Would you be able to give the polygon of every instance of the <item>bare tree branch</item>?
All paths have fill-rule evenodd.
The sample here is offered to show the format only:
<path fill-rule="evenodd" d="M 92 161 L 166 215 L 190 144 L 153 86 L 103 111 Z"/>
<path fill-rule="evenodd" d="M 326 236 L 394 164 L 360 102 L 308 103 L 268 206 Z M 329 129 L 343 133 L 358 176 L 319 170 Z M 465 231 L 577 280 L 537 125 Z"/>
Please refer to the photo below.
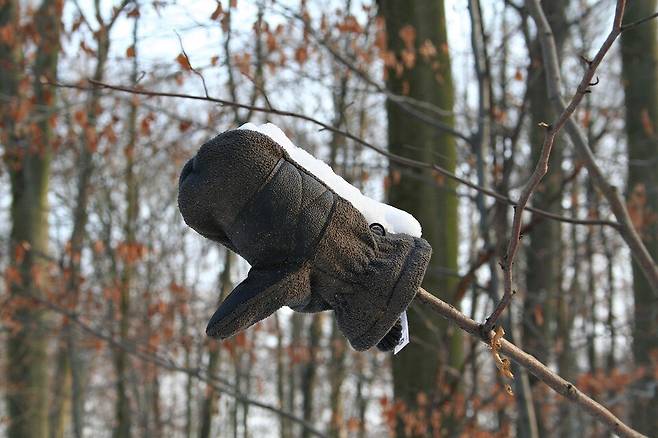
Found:
<path fill-rule="evenodd" d="M 326 434 L 316 429 L 313 425 L 289 412 L 283 410 L 269 404 L 261 402 L 246 395 L 233 388 L 231 383 L 215 375 L 210 375 L 202 368 L 189 368 L 176 364 L 173 360 L 165 358 L 152 351 L 147 351 L 117 339 L 112 335 L 107 333 L 102 329 L 94 327 L 81 320 L 77 314 L 47 299 L 32 295 L 22 294 L 26 297 L 66 318 L 69 323 L 73 323 L 86 333 L 108 343 L 111 347 L 120 349 L 140 360 L 157 366 L 167 370 L 186 374 L 209 385 L 219 392 L 230 396 L 241 402 L 275 413 L 299 424 L 314 436 L 326 438 Z"/>
<path fill-rule="evenodd" d="M 552 371 L 533 356 L 520 349 L 505 339 L 501 339 L 501 351 L 518 364 L 526 369 L 552 389 L 585 411 L 621 437 L 631 437 L 636 438 L 644 436 L 627 425 L 606 408 L 579 390 L 575 386 Z M 484 332 L 480 324 L 462 313 L 456 308 L 433 295 L 422 288 L 420 288 L 416 299 L 428 306 L 435 312 L 458 325 L 461 329 L 470 334 L 481 339 L 484 343 L 489 344 L 494 332 Z"/>
<path fill-rule="evenodd" d="M 162 92 L 109 84 L 88 79 L 88 81 L 92 86 L 122 92 L 153 97 L 168 97 L 212 102 L 223 106 L 246 109 L 253 111 L 300 119 L 314 124 L 325 130 L 339 134 L 357 143 L 375 151 L 388 158 L 391 162 L 412 168 L 421 169 L 429 169 L 454 180 L 475 190 L 515 207 L 517 203 L 507 196 L 481 186 L 457 175 L 434 163 L 428 163 L 415 160 L 394 154 L 359 137 L 347 131 L 340 129 L 307 115 L 290 111 L 282 110 L 270 107 L 263 107 L 239 103 L 235 101 L 203 96 L 178 93 Z M 608 226 L 619 230 L 619 224 L 613 221 L 603 220 L 590 220 L 573 218 L 562 216 L 540 209 L 532 207 L 528 207 L 524 209 L 546 218 L 576 225 L 599 226 Z M 59 83 L 48 83 L 57 87 L 85 90 L 91 88 L 82 85 Z"/>
<path fill-rule="evenodd" d="M 632 28 L 640 25 L 653 19 L 658 18 L 658 12 L 655 12 L 655 13 L 631 23 L 626 24 L 622 25 L 621 31 L 624 32 Z"/>
<path fill-rule="evenodd" d="M 560 76 L 557 52 L 549 23 L 544 15 L 538 0 L 527 0 L 526 3 L 538 27 L 538 37 L 541 43 L 550 101 L 556 103 L 560 115 L 552 125 L 542 124 L 546 132 L 539 159 L 533 172 L 523 189 L 515 210 L 511 235 L 505 256 L 500 265 L 503 271 L 504 295 L 483 326 L 484 333 L 488 333 L 494 326 L 501 313 L 509 304 L 515 292 L 513 288 L 513 266 L 521 238 L 522 214 L 530 198 L 541 180 L 547 172 L 550 155 L 555 138 L 560 130 L 567 124 L 567 130 L 574 129 L 579 130 L 571 116 L 585 95 L 590 92 L 590 87 L 597 84 L 592 82 L 596 70 L 614 42 L 621 32 L 621 24 L 626 0 L 618 0 L 612 29 L 593 60 L 588 62 L 588 67 L 582 77 L 577 89 L 566 107 L 562 102 L 560 95 Z M 637 241 L 626 240 L 635 256 L 639 243 L 644 249 L 649 263 L 653 263 L 636 232 Z M 583 136 L 583 145 L 592 157 L 586 157 L 586 165 L 591 174 L 591 166 L 596 166 L 593 155 Z M 624 236 L 628 233 L 623 227 L 625 218 L 615 214 L 621 225 L 620 233 Z M 604 191 L 602 184 L 607 184 L 601 174 L 601 181 L 596 184 Z M 658 289 L 658 272 L 653 265 L 656 276 L 656 286 Z M 613 212 L 615 199 L 609 198 Z M 628 223 L 631 227 L 631 231 L 635 232 L 629 218 Z M 620 197 L 617 201 L 624 205 Z"/>
<path fill-rule="evenodd" d="M 192 66 L 191 61 L 186 51 L 181 37 L 178 32 L 174 31 L 174 32 L 178 39 L 181 52 L 185 59 L 190 70 L 198 76 L 201 80 L 204 91 L 205 97 L 209 97 L 208 89 L 206 83 L 205 79 L 202 73 L 201 73 L 196 69 Z"/>
<path fill-rule="evenodd" d="M 532 356 L 503 339 L 501 351 L 521 366 L 526 368 L 555 391 L 571 400 L 620 435 L 626 437 L 639 437 L 643 436 L 627 426 L 605 408 L 581 392 L 572 384 L 561 378 Z M 297 113 L 269 108 L 255 107 L 225 100 L 200 96 L 150 91 L 106 84 L 98 82 L 91 82 L 94 86 L 140 95 L 169 97 L 208 101 L 227 106 L 250 109 L 256 111 L 297 118 L 308 121 L 330 131 L 339 133 L 363 145 L 381 153 L 393 161 L 416 168 L 428 168 L 436 170 L 437 166 L 412 160 L 394 155 L 351 134 L 328 125 L 309 116 Z M 485 332 L 480 324 L 464 315 L 458 310 L 421 289 L 418 295 L 419 301 L 429 305 L 437 313 L 456 323 L 458 327 L 488 343 L 492 332 Z M 478 186 L 447 171 L 448 176 L 488 195 L 516 206 L 509 198 Z M 532 210 L 551 219 L 563 220 L 572 223 L 582 223 L 602 225 L 605 221 L 580 221 L 549 214 Z M 297 422 L 303 421 L 274 407 L 253 401 L 247 401 L 253 405 L 279 413 Z M 186 372 L 177 366 L 165 363 L 169 369 Z M 74 88 L 87 88 L 76 85 L 56 84 L 60 86 Z M 616 228 L 617 223 L 605 223 Z M 197 374 L 191 374 L 198 378 Z"/>
<path fill-rule="evenodd" d="M 603 194 L 610 205 L 612 212 L 618 221 L 620 234 L 630 249 L 632 255 L 642 270 L 656 297 L 658 297 L 658 266 L 653 260 L 632 222 L 626 205 L 617 188 L 609 183 L 600 168 L 582 130 L 573 119 L 567 117 L 557 120 L 566 125 L 566 130 L 570 138 L 586 167 L 595 187 Z M 626 4 L 626 0 L 618 0 L 612 29 L 593 60 L 588 61 L 588 67 L 574 95 L 567 106 L 562 99 L 560 93 L 562 83 L 558 60 L 550 27 L 540 6 L 538 0 L 527 0 L 531 15 L 537 24 L 539 40 L 542 46 L 543 61 L 548 73 L 546 78 L 549 97 L 556 110 L 563 113 L 573 110 L 587 92 L 596 69 L 605 55 L 616 39 L 626 28 L 622 24 L 623 14 Z"/>
<path fill-rule="evenodd" d="M 258 401 L 234 389 L 231 383 L 215 375 L 208 375 L 203 368 L 187 368 L 178 364 L 171 359 L 162 357 L 153 351 L 145 350 L 117 339 L 102 329 L 93 327 L 84 321 L 75 313 L 46 298 L 26 294 L 22 295 L 66 318 L 86 333 L 107 343 L 114 348 L 119 348 L 138 359 L 171 371 L 185 373 L 242 402 L 273 412 L 301 425 L 314 435 L 320 437 L 327 436 L 305 420 L 272 405 Z M 562 378 L 532 356 L 505 339 L 501 339 L 501 351 L 521 366 L 525 368 L 552 389 L 578 406 L 620 436 L 637 438 L 644 436 L 628 426 L 603 406 L 579 390 L 571 383 Z M 421 287 L 415 299 L 428 306 L 436 313 L 453 322 L 460 328 L 488 345 L 494 332 L 483 332 L 481 324 L 463 314 L 455 307 L 441 300 Z"/>

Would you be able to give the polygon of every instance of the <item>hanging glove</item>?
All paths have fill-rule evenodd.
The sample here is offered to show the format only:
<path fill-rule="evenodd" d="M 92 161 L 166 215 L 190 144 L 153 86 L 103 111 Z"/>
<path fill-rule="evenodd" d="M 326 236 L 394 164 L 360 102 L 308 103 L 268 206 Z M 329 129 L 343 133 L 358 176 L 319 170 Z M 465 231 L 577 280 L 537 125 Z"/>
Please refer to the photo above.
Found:
<path fill-rule="evenodd" d="M 348 201 L 339 196 L 314 175 L 292 160 L 280 145 L 266 135 L 251 130 L 233 130 L 221 134 L 203 145 L 194 158 L 185 165 L 179 180 L 179 208 L 186 223 L 204 237 L 219 242 L 245 258 L 252 266 L 247 278 L 235 288 L 216 310 L 206 329 L 208 336 L 226 338 L 265 318 L 284 305 L 302 313 L 334 309 L 339 327 L 355 349 L 364 350 L 376 345 L 381 349 L 390 349 L 396 346 L 402 332 L 394 326 L 417 292 L 430 258 L 431 248 L 425 240 L 404 234 L 386 233 L 376 227 L 372 230 L 361 213 Z"/>

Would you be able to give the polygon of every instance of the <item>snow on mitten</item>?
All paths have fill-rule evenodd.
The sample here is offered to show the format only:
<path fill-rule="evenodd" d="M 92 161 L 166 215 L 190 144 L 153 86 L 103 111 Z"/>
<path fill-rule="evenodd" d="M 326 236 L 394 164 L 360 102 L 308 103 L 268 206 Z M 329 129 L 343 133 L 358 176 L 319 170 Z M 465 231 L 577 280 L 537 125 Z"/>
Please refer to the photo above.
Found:
<path fill-rule="evenodd" d="M 184 166 L 179 183 L 179 208 L 187 224 L 202 235 L 223 244 L 245 258 L 252 266 L 247 278 L 235 288 L 216 310 L 207 327 L 208 336 L 226 338 L 265 318 L 282 306 L 288 306 L 297 311 L 314 312 L 333 309 L 341 330 L 356 350 L 365 350 L 380 343 L 379 349 L 390 349 L 396 345 L 400 336 L 394 326 L 417 292 L 430 258 L 431 248 L 425 240 L 402 233 L 394 234 L 371 228 L 362 214 L 348 201 L 337 194 L 320 179 L 293 160 L 281 145 L 262 133 L 244 129 L 224 132 L 203 145 L 193 159 Z"/>

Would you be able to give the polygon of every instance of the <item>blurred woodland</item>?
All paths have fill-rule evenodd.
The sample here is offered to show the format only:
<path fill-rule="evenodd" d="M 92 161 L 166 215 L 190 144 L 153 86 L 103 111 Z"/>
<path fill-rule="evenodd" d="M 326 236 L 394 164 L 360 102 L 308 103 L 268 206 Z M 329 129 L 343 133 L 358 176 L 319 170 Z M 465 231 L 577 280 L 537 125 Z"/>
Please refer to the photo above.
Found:
<path fill-rule="evenodd" d="M 104 437 L 585 437 L 658 435 L 658 0 L 376 0 L 93 0 L 0 0 L 0 271 L 5 279 L 0 284 L 0 435 L 15 438 Z M 285 309 L 237 336 L 221 342 L 205 337 L 204 328 L 218 301 L 246 276 L 248 265 L 225 248 L 204 239 L 185 225 L 177 208 L 177 179 L 182 166 L 205 140 L 248 121 L 277 123 L 297 145 L 316 155 L 365 194 L 414 213 L 434 251 L 423 288 L 464 313 L 415 300 L 409 311 L 411 343 L 397 355 L 352 351 L 329 313 L 301 314 Z M 537 358 L 534 363 L 509 342 Z"/>

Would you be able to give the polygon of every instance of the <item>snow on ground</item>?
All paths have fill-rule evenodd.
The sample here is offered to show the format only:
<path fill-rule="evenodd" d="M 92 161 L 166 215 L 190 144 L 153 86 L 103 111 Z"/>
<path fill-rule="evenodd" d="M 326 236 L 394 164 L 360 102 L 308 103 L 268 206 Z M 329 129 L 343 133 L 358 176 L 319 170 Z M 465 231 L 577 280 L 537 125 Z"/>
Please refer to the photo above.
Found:
<path fill-rule="evenodd" d="M 355 187 L 338 175 L 334 173 L 331 167 L 322 161 L 314 157 L 306 151 L 294 145 L 281 129 L 272 123 L 268 123 L 258 126 L 252 123 L 247 123 L 238 128 L 259 132 L 268 136 L 282 146 L 294 161 L 316 176 L 339 195 L 350 202 L 357 210 L 361 212 L 369 223 L 380 223 L 388 233 L 404 233 L 416 237 L 420 237 L 422 231 L 420 223 L 409 213 L 363 195 L 360 190 Z"/>

